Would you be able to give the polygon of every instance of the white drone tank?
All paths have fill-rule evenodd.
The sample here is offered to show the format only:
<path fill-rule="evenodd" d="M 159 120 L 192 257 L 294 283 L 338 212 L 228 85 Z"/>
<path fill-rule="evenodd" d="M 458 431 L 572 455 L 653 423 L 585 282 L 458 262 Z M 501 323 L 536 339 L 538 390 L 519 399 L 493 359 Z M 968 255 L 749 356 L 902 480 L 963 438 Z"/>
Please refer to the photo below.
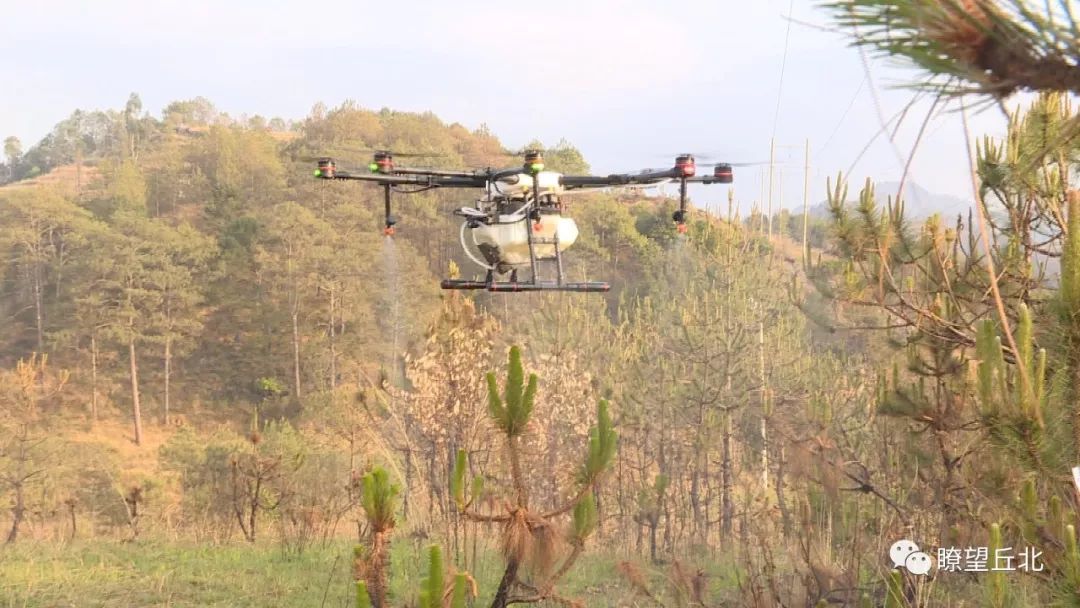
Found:
<path fill-rule="evenodd" d="M 555 244 L 551 241 L 557 236 L 560 251 L 565 251 L 576 241 L 579 231 L 573 219 L 554 213 L 542 215 L 539 224 L 514 216 L 500 215 L 499 221 L 508 223 L 481 224 L 471 230 L 473 242 L 483 255 L 489 265 L 494 267 L 498 272 L 507 272 L 518 267 L 530 265 L 529 244 L 529 230 L 534 240 L 533 249 L 537 257 L 555 256 Z"/>

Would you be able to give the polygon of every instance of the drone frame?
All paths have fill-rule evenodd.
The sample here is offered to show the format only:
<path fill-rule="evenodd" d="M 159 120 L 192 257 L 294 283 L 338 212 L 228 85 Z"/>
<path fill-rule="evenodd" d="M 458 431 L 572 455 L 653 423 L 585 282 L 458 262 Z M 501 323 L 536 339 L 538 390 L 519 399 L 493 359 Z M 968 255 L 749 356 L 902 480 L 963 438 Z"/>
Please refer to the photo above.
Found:
<path fill-rule="evenodd" d="M 368 174 L 354 173 L 337 169 L 335 161 L 329 157 L 319 158 L 315 176 L 326 180 L 349 180 L 374 182 L 384 187 L 384 234 L 392 237 L 397 220 L 392 214 L 392 193 L 397 186 L 413 186 L 417 188 L 404 193 L 415 193 L 436 188 L 471 188 L 491 190 L 492 185 L 501 182 L 517 184 L 523 179 L 532 179 L 530 192 L 523 197 L 522 221 L 539 221 L 542 195 L 539 175 L 545 169 L 542 154 L 539 150 L 526 150 L 523 167 L 500 170 L 489 169 L 466 171 L 417 169 L 394 166 L 393 152 L 376 150 Z M 495 268 L 488 268 L 485 280 L 443 279 L 440 288 L 454 290 L 485 290 L 491 292 L 567 291 L 572 292 L 608 292 L 611 285 L 605 281 L 567 282 L 565 278 L 557 230 L 553 238 L 535 236 L 532 229 L 526 229 L 531 275 L 528 281 L 517 280 L 518 268 L 511 269 L 508 281 L 495 280 Z M 729 183 L 733 181 L 732 164 L 716 163 L 712 175 L 696 176 L 695 158 L 688 153 L 677 156 L 673 168 L 635 173 L 612 174 L 605 176 L 583 175 L 560 175 L 558 185 L 565 193 L 577 190 L 617 187 L 657 185 L 674 180 L 679 181 L 679 208 L 671 215 L 679 233 L 686 233 L 687 184 L 692 183 Z M 556 280 L 539 279 L 539 264 L 546 261 L 555 262 Z M 537 255 L 535 245 L 553 245 L 554 255 L 541 257 Z"/>

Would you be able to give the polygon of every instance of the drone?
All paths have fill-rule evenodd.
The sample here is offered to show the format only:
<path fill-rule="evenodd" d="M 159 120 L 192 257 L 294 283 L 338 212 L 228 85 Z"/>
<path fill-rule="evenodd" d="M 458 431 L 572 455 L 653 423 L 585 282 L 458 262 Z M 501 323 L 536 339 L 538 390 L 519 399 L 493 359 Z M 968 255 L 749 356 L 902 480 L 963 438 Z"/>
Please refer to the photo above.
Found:
<path fill-rule="evenodd" d="M 563 196 L 599 189 L 649 187 L 676 181 L 679 186 L 679 207 L 671 216 L 679 233 L 686 233 L 688 183 L 729 184 L 733 182 L 733 163 L 717 163 L 709 174 L 698 177 L 694 154 L 679 154 L 670 168 L 606 175 L 567 175 L 545 169 L 542 150 L 524 150 L 524 165 L 507 169 L 453 170 L 409 168 L 395 165 L 393 151 L 376 150 L 366 173 L 340 170 L 332 157 L 318 157 L 315 177 L 327 180 L 349 180 L 371 182 L 382 186 L 384 194 L 385 236 L 393 237 L 397 220 L 392 213 L 392 193 L 413 194 L 437 188 L 477 189 L 483 191 L 474 206 L 463 206 L 452 212 L 462 219 L 459 236 L 464 253 L 487 273 L 484 280 L 446 279 L 441 281 L 442 290 L 486 290 L 490 292 L 526 292 L 541 291 L 608 292 L 611 284 L 597 281 L 575 282 L 567 281 L 562 254 L 574 244 L 579 234 L 576 222 L 566 215 Z M 541 278 L 541 264 L 554 265 L 554 278 Z M 528 279 L 521 277 L 527 269 Z"/>

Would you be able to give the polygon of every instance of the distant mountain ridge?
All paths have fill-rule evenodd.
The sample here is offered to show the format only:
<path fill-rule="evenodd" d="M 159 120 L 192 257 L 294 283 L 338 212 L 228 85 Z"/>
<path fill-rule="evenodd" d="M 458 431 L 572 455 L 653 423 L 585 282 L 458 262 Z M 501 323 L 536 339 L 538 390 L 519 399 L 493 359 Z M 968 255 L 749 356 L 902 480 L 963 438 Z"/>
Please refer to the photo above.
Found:
<path fill-rule="evenodd" d="M 971 201 L 953 195 L 931 192 L 913 182 L 907 182 L 904 187 L 903 197 L 905 205 L 905 215 L 912 220 L 920 220 L 925 219 L 936 213 L 946 218 L 952 218 L 959 214 L 966 214 L 972 208 Z M 884 206 L 891 196 L 895 199 L 900 183 L 896 181 L 875 182 L 875 197 L 880 205 Z M 822 201 L 810 209 L 811 215 L 818 217 L 827 217 L 829 213 L 827 201 Z M 848 204 L 853 206 L 857 203 L 858 191 L 862 186 L 853 184 L 849 187 Z"/>

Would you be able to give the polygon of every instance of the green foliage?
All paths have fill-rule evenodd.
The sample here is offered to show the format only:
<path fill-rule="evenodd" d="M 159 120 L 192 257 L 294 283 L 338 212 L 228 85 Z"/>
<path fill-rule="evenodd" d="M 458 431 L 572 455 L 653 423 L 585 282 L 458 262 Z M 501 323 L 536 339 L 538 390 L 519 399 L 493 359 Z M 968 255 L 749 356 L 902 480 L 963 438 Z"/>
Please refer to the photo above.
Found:
<path fill-rule="evenodd" d="M 583 543 L 595 530 L 598 523 L 598 517 L 595 498 L 593 492 L 589 491 L 583 496 L 574 507 L 572 516 L 571 543 L 579 545 Z"/>
<path fill-rule="evenodd" d="M 371 599 L 368 593 L 367 586 L 365 582 L 361 580 L 355 582 L 356 589 L 355 608 L 371 608 Z"/>
<path fill-rule="evenodd" d="M 392 529 L 395 525 L 395 515 L 398 504 L 397 498 L 400 492 L 400 486 L 391 483 L 388 472 L 383 467 L 376 467 L 362 477 L 362 496 L 361 505 L 369 522 L 373 529 L 380 532 Z"/>
<path fill-rule="evenodd" d="M 458 573 L 455 577 L 451 598 L 450 608 L 467 608 L 468 575 L 464 573 Z"/>
<path fill-rule="evenodd" d="M 107 212 L 108 216 L 121 215 L 135 217 L 145 217 L 148 213 L 146 196 L 147 190 L 145 178 L 142 172 L 134 161 L 126 160 L 119 165 L 112 176 L 108 195 L 111 200 L 111 205 Z"/>
<path fill-rule="evenodd" d="M 350 541 L 334 537 L 299 554 L 284 555 L 276 544 L 197 543 L 190 540 L 166 541 L 150 535 L 136 543 L 104 538 L 61 543 L 45 542 L 21 543 L 5 547 L 3 600 L 21 606 L 108 606 L 120 597 L 124 606 L 160 606 L 168 604 L 188 606 L 227 606 L 239 608 L 265 608 L 269 606 L 326 607 L 356 607 L 358 599 L 356 582 L 341 580 L 342 566 L 330 573 L 336 557 L 349 552 Z M 581 565 L 567 581 L 565 593 L 580 597 L 589 608 L 618 608 L 629 589 L 610 578 L 616 561 L 608 555 L 583 555 Z M 416 548 L 409 543 L 401 543 L 393 548 L 392 562 L 401 569 L 393 582 L 394 596 L 402 599 L 389 605 L 393 608 L 408 606 L 419 582 L 427 573 L 427 546 Z M 480 573 L 475 581 L 480 596 L 472 600 L 473 580 L 463 572 L 454 577 L 454 589 L 460 589 L 461 604 L 450 604 L 454 608 L 489 606 L 497 581 L 498 553 L 481 548 L 477 564 Z M 730 576 L 729 571 L 719 565 L 710 569 L 717 581 Z M 171 574 L 163 579 L 162 570 Z"/>
<path fill-rule="evenodd" d="M 1077 544 L 1076 529 L 1073 524 L 1067 524 L 1065 527 L 1064 542 L 1065 540 L 1064 563 L 1064 569 L 1066 582 L 1075 585 L 1080 582 L 1080 549 Z M 1075 586 L 1071 588 L 1075 592 Z"/>
<path fill-rule="evenodd" d="M 525 431 L 532 413 L 539 378 L 534 374 L 530 373 L 526 387 L 520 348 L 516 346 L 510 348 L 507 376 L 504 394 L 500 399 L 495 372 L 489 372 L 486 377 L 488 389 L 488 411 L 490 416 L 500 430 L 509 437 L 519 436 Z"/>
<path fill-rule="evenodd" d="M 593 483 L 601 473 L 609 467 L 614 457 L 617 447 L 618 435 L 614 428 L 608 409 L 608 401 L 601 399 L 597 406 L 596 424 L 590 428 L 588 450 L 582 476 L 585 483 Z"/>
<path fill-rule="evenodd" d="M 231 431 L 222 430 L 212 435 L 200 435 L 188 426 L 174 434 L 160 449 L 159 456 L 164 469 L 176 476 L 182 490 L 185 510 L 192 518 L 192 524 L 205 528 L 227 530 L 236 519 L 238 510 L 245 514 L 243 530 L 251 541 L 254 536 L 248 518 L 260 514 L 279 517 L 279 509 L 300 502 L 320 491 L 304 482 L 321 482 L 317 464 L 325 463 L 327 454 L 310 446 L 300 432 L 286 421 L 272 421 L 245 437 Z"/>
<path fill-rule="evenodd" d="M 279 396 L 288 392 L 285 386 L 278 378 L 270 377 L 264 377 L 258 379 L 256 383 L 259 391 L 268 397 L 272 397 Z"/>
<path fill-rule="evenodd" d="M 908 604 L 903 593 L 903 575 L 901 571 L 894 569 L 889 572 L 886 581 L 886 595 L 884 608 L 907 608 Z"/>
<path fill-rule="evenodd" d="M 444 589 L 444 568 L 442 559 L 441 548 L 437 545 L 432 545 L 429 549 L 429 553 L 427 562 L 428 572 L 422 583 L 422 588 L 419 595 L 420 599 L 420 608 L 442 608 L 442 600 Z"/>
<path fill-rule="evenodd" d="M 4 139 L 4 154 L 7 160 L 9 167 L 14 165 L 22 155 L 22 145 L 18 137 L 14 136 L 9 136 Z"/>
<path fill-rule="evenodd" d="M 454 467 L 451 474 L 451 493 L 459 509 L 464 507 L 466 503 L 465 494 L 465 479 L 467 464 L 467 456 L 465 450 L 461 449 L 457 453 L 455 458 Z"/>
<path fill-rule="evenodd" d="M 246 449 L 244 438 L 234 433 L 220 432 L 209 436 L 199 434 L 189 427 L 176 432 L 160 449 L 159 456 L 163 469 L 177 476 L 183 495 L 184 511 L 199 524 L 210 526 L 223 526 L 234 518 L 231 500 L 231 489 L 229 485 L 232 456 Z"/>
<path fill-rule="evenodd" d="M 916 64 L 928 77 L 917 86 L 955 94 L 976 93 L 1003 98 L 1017 89 L 1071 91 L 1080 94 L 1080 72 L 1077 68 L 1080 46 L 1076 38 L 1078 23 L 1068 4 L 1040 3 L 1024 0 L 1002 0 L 997 2 L 948 0 L 937 2 L 910 2 L 898 0 L 840 0 L 826 3 L 838 25 L 851 29 L 854 42 L 888 56 L 904 58 Z"/>
<path fill-rule="evenodd" d="M 1004 364 L 1001 354 L 1001 345 L 995 329 L 994 324 L 990 319 L 980 322 L 976 342 L 976 351 L 978 359 L 978 385 L 980 400 L 984 413 L 991 415 L 997 413 Z"/>
<path fill-rule="evenodd" d="M 1009 594 L 1005 571 L 990 571 L 987 577 L 987 591 L 988 605 L 994 608 L 1002 608 L 1009 605 Z M 988 551 L 989 560 L 988 568 L 994 567 L 998 553 L 1003 547 L 1000 524 L 994 522 L 990 527 L 990 533 Z"/>
<path fill-rule="evenodd" d="M 484 484 L 483 476 L 477 474 L 472 480 L 471 485 L 468 489 L 469 493 L 466 497 L 466 490 L 465 479 L 468 468 L 467 456 L 464 450 L 458 450 L 451 474 L 451 495 L 459 509 L 464 509 L 483 494 Z"/>
<path fill-rule="evenodd" d="M 1061 258 L 1061 272 L 1059 296 L 1061 304 L 1061 313 L 1065 322 L 1074 322 L 1080 314 L 1080 197 L 1073 196 L 1068 202 L 1067 213 L 1068 230 L 1064 232 L 1065 243 Z"/>
<path fill-rule="evenodd" d="M 1022 515 L 1021 528 L 1022 537 L 1032 546 L 1036 546 L 1038 542 L 1038 529 L 1046 524 L 1039 510 L 1039 499 L 1035 478 L 1030 478 L 1024 481 L 1019 498 L 1019 510 Z M 1056 508 L 1061 509 L 1059 501 Z M 1051 513 L 1051 518 L 1055 517 Z"/>

